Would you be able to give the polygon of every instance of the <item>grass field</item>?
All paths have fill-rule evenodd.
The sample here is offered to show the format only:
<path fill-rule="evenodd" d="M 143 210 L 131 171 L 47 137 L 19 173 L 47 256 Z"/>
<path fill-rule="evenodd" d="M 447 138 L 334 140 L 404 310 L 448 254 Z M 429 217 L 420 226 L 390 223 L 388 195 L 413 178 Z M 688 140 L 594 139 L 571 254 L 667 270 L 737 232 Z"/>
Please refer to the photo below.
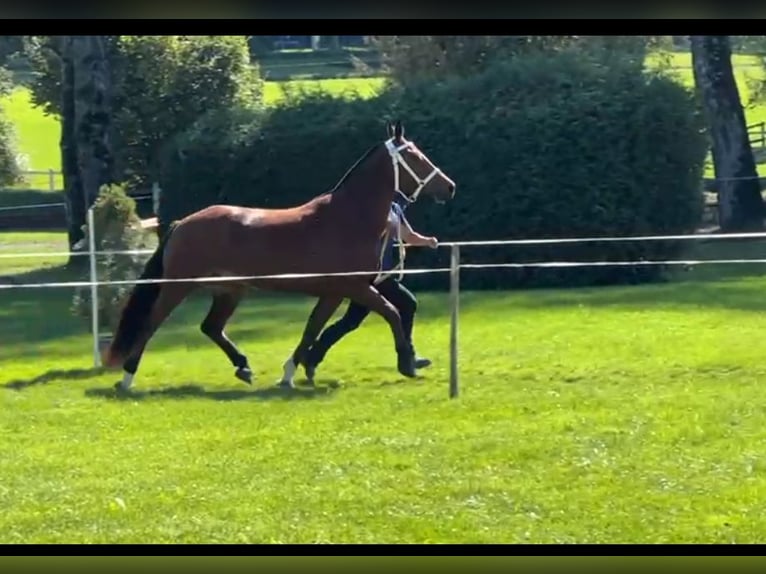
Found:
<path fill-rule="evenodd" d="M 372 97 L 384 84 L 384 78 L 337 78 L 333 79 L 286 81 L 282 82 L 270 81 L 264 82 L 264 100 L 267 105 L 278 105 L 283 98 L 283 90 L 296 88 L 304 90 L 329 92 L 335 95 L 344 95 L 351 98 L 360 97 Z"/>
<path fill-rule="evenodd" d="M 53 254 L 70 251 L 66 232 L 48 231 L 22 231 L 16 232 L 0 231 L 0 277 L 6 275 L 13 275 L 60 266 L 67 262 L 67 258 L 55 255 L 47 255 L 40 257 L 19 258 L 15 257 L 4 257 L 8 255 L 22 253 L 39 253 L 44 254 L 49 253 Z"/>
<path fill-rule="evenodd" d="M 766 279 L 761 268 L 726 278 L 688 273 L 682 282 L 655 286 L 506 293 L 464 293 L 461 299 L 460 359 L 462 394 L 456 401 L 447 399 L 448 304 L 444 295 L 422 293 L 415 338 L 419 351 L 435 361 L 420 381 L 405 380 L 396 373 L 389 330 L 376 316 L 336 347 L 319 370 L 317 389 L 275 390 L 281 364 L 296 343 L 313 302 L 302 298 L 255 296 L 246 301 L 232 320 L 229 334 L 249 356 L 258 380 L 251 389 L 236 380 L 224 355 L 198 331 L 209 302 L 198 298 L 182 305 L 151 342 L 131 396 L 119 399 L 111 389 L 118 375 L 93 370 L 86 324 L 68 313 L 72 293 L 68 289 L 0 291 L 0 461 L 0 542 L 459 542 L 609 542 L 756 543 L 766 534 L 766 410 L 761 396 L 766 367 L 758 340 L 766 329 Z M 52 268 L 17 277 L 19 281 L 72 280 L 63 270 Z M 31 240 L 19 235 L 0 239 L 8 244 Z"/>

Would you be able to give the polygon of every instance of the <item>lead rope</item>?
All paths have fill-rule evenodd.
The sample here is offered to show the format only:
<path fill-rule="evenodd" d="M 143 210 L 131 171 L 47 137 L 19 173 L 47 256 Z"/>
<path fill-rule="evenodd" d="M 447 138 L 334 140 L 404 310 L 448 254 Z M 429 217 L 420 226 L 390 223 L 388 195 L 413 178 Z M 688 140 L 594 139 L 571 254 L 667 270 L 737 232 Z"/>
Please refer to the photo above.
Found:
<path fill-rule="evenodd" d="M 402 215 L 400 210 L 397 213 L 397 239 L 399 251 L 399 261 L 398 265 L 399 271 L 398 279 L 397 280 L 401 282 L 403 278 L 404 272 L 403 274 L 404 269 L 406 254 L 406 249 L 402 240 L 401 231 L 401 227 L 402 223 L 401 219 Z"/>

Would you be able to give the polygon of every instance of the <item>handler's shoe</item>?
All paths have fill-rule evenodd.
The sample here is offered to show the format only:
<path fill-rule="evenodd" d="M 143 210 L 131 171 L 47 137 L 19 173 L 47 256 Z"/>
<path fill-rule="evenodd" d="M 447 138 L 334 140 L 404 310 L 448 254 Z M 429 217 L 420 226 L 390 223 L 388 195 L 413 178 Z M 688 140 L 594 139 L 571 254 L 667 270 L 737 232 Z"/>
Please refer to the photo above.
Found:
<path fill-rule="evenodd" d="M 411 347 L 406 347 L 401 349 L 397 349 L 397 367 L 400 374 L 410 378 L 416 378 L 416 364 L 415 353 Z"/>
<path fill-rule="evenodd" d="M 418 357 L 415 361 L 415 368 L 417 369 L 421 369 L 429 367 L 432 363 L 431 360 L 430 360 L 426 358 L 422 358 Z"/>

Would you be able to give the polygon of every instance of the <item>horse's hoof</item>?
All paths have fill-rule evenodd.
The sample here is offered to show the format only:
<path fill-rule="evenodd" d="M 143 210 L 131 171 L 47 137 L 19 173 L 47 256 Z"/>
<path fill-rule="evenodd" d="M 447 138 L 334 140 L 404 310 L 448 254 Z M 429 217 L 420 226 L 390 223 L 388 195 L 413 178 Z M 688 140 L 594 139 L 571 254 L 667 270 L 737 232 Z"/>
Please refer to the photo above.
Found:
<path fill-rule="evenodd" d="M 304 365 L 305 374 L 306 376 L 307 382 L 310 386 L 314 386 L 315 375 L 316 369 L 316 365 L 310 364 L 306 364 L 308 365 Z"/>
<path fill-rule="evenodd" d="M 241 367 L 236 370 L 235 375 L 236 377 L 247 384 L 252 384 L 252 372 L 250 368 L 246 367 Z"/>
<path fill-rule="evenodd" d="M 118 381 L 118 382 L 114 384 L 114 389 L 116 393 L 120 394 L 124 394 L 128 392 L 130 388 L 126 388 L 123 386 L 121 381 Z"/>
<path fill-rule="evenodd" d="M 277 387 L 287 389 L 294 389 L 295 387 L 293 382 L 289 380 L 282 380 L 277 383 Z"/>

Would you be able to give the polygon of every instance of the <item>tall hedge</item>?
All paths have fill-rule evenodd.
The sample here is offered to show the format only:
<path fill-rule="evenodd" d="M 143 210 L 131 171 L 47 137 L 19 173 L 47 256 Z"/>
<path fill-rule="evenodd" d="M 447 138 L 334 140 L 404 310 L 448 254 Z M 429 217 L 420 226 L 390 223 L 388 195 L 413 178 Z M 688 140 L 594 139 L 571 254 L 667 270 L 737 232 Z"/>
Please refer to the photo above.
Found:
<path fill-rule="evenodd" d="M 392 88 L 375 99 L 348 101 L 323 95 L 306 96 L 263 114 L 235 120 L 209 117 L 167 150 L 162 218 L 175 218 L 215 201 L 246 205 L 280 207 L 301 203 L 333 186 L 360 155 L 384 137 L 384 120 L 401 116 L 408 134 L 435 163 L 444 169 L 458 184 L 456 199 L 442 207 L 424 199 L 409 210 L 412 224 L 445 240 L 577 237 L 691 232 L 700 220 L 702 208 L 701 178 L 707 146 L 693 94 L 669 79 L 614 61 L 607 66 L 568 52 L 552 56 L 529 57 L 493 66 L 480 75 L 439 84 L 408 85 L 406 89 Z M 678 244 L 665 242 L 478 248 L 464 250 L 465 262 L 499 262 L 650 259 L 670 258 L 678 253 Z M 466 288 L 503 288 L 519 285 L 576 285 L 647 281 L 661 276 L 657 267 L 583 268 L 579 269 L 533 269 L 466 272 L 463 281 Z M 448 254 L 412 250 L 408 257 L 410 266 L 441 266 L 448 262 Z M 446 286 L 446 277 L 418 276 L 407 280 L 420 288 Z"/>

